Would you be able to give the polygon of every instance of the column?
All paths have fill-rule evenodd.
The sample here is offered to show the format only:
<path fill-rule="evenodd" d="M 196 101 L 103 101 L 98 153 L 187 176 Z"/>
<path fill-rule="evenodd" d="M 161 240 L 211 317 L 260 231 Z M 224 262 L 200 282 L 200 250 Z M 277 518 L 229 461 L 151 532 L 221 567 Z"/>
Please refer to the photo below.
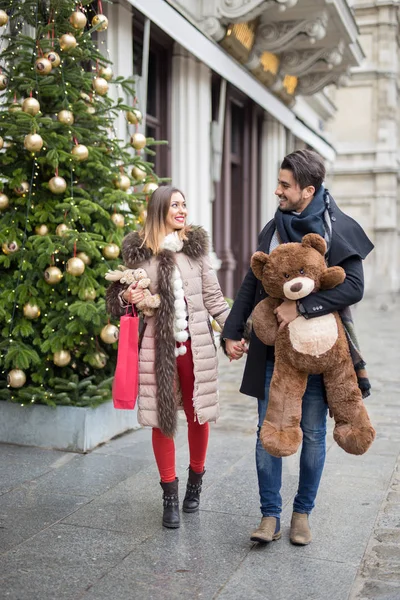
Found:
<path fill-rule="evenodd" d="M 265 113 L 262 136 L 261 177 L 260 217 L 261 221 L 261 228 L 274 216 L 277 205 L 277 201 L 274 192 L 276 188 L 279 171 L 279 167 L 286 153 L 286 131 L 284 126 L 267 113 Z"/>

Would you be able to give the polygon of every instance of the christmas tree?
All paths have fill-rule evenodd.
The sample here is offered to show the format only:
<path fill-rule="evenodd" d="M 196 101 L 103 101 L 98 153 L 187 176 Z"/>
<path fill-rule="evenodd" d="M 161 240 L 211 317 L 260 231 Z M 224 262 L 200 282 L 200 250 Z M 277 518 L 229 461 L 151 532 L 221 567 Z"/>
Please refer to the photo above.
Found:
<path fill-rule="evenodd" d="M 146 201 L 159 182 L 147 157 L 153 153 L 148 147 L 156 143 L 138 131 L 141 114 L 135 102 L 133 80 L 114 76 L 104 42 L 108 23 L 100 2 L 64 0 L 0 0 L 1 48 L 0 91 L 0 315 L 0 399 L 17 402 L 93 406 L 110 398 L 116 355 L 118 327 L 109 321 L 105 307 L 106 271 L 117 268 L 122 238 L 144 218 Z M 116 138 L 113 122 L 123 110 L 132 129 L 130 144 Z M 112 85 L 123 97 L 112 100 Z"/>

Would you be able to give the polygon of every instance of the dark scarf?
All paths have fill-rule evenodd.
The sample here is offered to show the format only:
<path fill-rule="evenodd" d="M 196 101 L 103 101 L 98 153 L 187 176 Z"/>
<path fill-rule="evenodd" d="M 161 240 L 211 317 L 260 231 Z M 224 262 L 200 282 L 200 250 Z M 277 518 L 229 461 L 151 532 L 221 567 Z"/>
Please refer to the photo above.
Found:
<path fill-rule="evenodd" d="M 279 237 L 282 243 L 297 242 L 301 242 L 303 236 L 309 233 L 316 233 L 325 238 L 325 229 L 324 214 L 326 209 L 325 198 L 325 189 L 322 184 L 310 204 L 299 215 L 292 212 L 284 212 L 278 208 L 275 214 L 275 223 Z"/>

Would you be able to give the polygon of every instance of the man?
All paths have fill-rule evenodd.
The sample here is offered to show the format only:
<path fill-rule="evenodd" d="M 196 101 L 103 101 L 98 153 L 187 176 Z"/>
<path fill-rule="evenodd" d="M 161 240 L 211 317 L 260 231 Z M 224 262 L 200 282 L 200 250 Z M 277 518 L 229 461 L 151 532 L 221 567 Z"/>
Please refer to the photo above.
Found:
<path fill-rule="evenodd" d="M 274 218 L 265 227 L 259 236 L 259 250 L 269 253 L 281 243 L 300 242 L 303 236 L 309 233 L 317 233 L 324 237 L 328 247 L 326 259 L 329 266 L 339 265 L 347 272 L 344 283 L 331 290 L 316 292 L 298 301 L 284 300 L 275 312 L 278 321 L 283 328 L 300 315 L 307 319 L 341 310 L 343 322 L 348 321 L 348 307 L 360 301 L 363 295 L 364 283 L 362 261 L 374 247 L 358 224 L 340 210 L 324 186 L 325 170 L 321 157 L 311 150 L 299 150 L 285 157 L 281 165 L 276 193 L 280 203 Z M 263 543 L 280 539 L 281 492 L 282 459 L 271 456 L 261 445 L 259 434 L 267 409 L 270 382 L 272 377 L 274 360 L 274 348 L 263 344 L 252 331 L 242 384 L 240 392 L 258 398 L 258 427 L 256 449 L 256 461 L 262 517 L 260 525 L 251 535 L 251 540 Z M 309 377 L 307 388 L 303 398 L 301 426 L 303 433 L 298 490 L 294 500 L 290 534 L 292 544 L 307 545 L 312 540 L 308 517 L 314 507 L 326 456 L 326 424 L 327 408 L 322 376 L 314 375 Z M 257 303 L 267 297 L 261 283 L 250 268 L 238 293 L 222 334 L 227 355 L 232 359 L 240 359 L 246 349 L 243 334 L 246 322 Z M 350 350 L 358 352 L 349 338 Z"/>

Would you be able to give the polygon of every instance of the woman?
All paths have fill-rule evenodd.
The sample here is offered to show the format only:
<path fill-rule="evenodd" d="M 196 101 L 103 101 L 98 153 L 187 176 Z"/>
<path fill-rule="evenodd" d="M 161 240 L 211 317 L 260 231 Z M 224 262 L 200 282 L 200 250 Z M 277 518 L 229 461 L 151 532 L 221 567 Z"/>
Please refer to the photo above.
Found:
<path fill-rule="evenodd" d="M 217 420 L 219 413 L 217 383 L 217 358 L 209 313 L 222 327 L 230 311 L 208 258 L 209 246 L 207 234 L 203 229 L 186 225 L 187 209 L 183 193 L 171 186 L 161 186 L 153 193 L 148 204 L 146 221 L 142 231 L 129 233 L 122 243 L 122 253 L 125 265 L 129 268 L 144 267 L 151 281 L 150 292 L 160 294 L 160 305 L 153 317 L 145 317 L 145 327 L 139 354 L 139 374 L 138 421 L 144 426 L 152 427 L 152 444 L 160 476 L 164 503 L 163 526 L 176 529 L 180 524 L 178 501 L 178 481 L 175 470 L 175 449 L 173 437 L 176 431 L 178 407 L 184 409 L 188 424 L 188 436 L 190 459 L 188 481 L 183 506 L 184 512 L 196 512 L 199 508 L 200 495 L 209 434 L 209 422 Z M 127 304 L 141 302 L 144 292 L 115 282 L 107 289 L 107 309 L 114 315 L 123 315 Z"/>

